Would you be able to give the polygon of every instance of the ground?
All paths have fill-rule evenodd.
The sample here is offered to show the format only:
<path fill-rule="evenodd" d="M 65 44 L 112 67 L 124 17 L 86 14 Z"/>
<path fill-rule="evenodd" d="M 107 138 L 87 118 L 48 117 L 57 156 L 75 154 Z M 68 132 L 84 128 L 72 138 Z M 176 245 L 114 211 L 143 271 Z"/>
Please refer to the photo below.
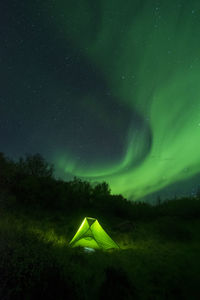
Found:
<path fill-rule="evenodd" d="M 200 220 L 168 216 L 163 216 L 148 220 L 120 220 L 116 218 L 102 218 L 100 222 L 110 235 L 119 245 L 121 249 L 114 251 L 95 251 L 95 253 L 85 253 L 82 248 L 69 248 L 69 242 L 76 231 L 82 218 L 81 213 L 71 215 L 63 213 L 47 213 L 40 211 L 20 211 L 2 210 L 0 224 L 0 253 L 1 257 L 0 272 L 3 275 L 0 280 L 0 299 L 35 299 L 40 295 L 48 299 L 66 299 L 66 295 L 71 299 L 105 299 L 109 298 L 126 299 L 199 299 L 200 295 L 199 285 L 200 279 L 200 234 Z M 129 222 L 129 226 L 126 228 L 115 225 L 120 223 Z"/>

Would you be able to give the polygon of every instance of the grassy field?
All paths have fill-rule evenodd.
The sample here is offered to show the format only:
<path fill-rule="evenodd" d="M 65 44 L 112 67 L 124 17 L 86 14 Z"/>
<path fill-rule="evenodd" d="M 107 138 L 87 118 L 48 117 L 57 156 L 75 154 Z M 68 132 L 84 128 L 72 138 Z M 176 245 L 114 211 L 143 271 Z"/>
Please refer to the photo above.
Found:
<path fill-rule="evenodd" d="M 132 220 L 127 221 L 117 218 L 97 218 L 104 228 L 119 245 L 121 249 L 116 251 L 87 253 L 82 249 L 69 247 L 69 242 L 85 215 L 75 214 L 70 216 L 60 212 L 49 213 L 39 210 L 31 211 L 13 210 L 1 210 L 0 227 L 0 299 L 35 299 L 39 298 L 52 299 L 141 299 L 200 299 L 200 220 L 173 216 L 162 216 L 149 220 Z"/>
<path fill-rule="evenodd" d="M 193 198 L 172 199 L 163 203 L 159 197 L 155 206 L 141 202 L 130 202 L 121 195 L 113 195 L 107 182 L 92 184 L 77 178 L 67 182 L 54 178 L 53 167 L 40 154 L 28 155 L 16 161 L 11 160 L 0 152 L 0 300 L 71 299 L 83 300 L 94 299 L 138 299 L 147 300 L 172 299 L 200 300 L 200 192 Z M 119 244 L 120 249 L 113 251 L 96 251 L 92 253 L 86 253 L 83 248 L 69 248 L 69 242 L 86 216 L 95 217 L 112 238 Z"/>

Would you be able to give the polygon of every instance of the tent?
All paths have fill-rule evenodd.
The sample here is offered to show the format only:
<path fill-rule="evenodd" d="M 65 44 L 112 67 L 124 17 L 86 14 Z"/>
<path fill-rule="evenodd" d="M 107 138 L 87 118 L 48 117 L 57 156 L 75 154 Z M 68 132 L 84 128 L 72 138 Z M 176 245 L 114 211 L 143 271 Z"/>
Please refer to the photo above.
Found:
<path fill-rule="evenodd" d="M 119 247 L 109 236 L 104 230 L 99 223 L 97 219 L 88 217 L 85 217 L 81 225 L 76 233 L 70 242 L 71 247 L 76 247 L 78 246 L 96 249 L 106 249 L 104 250 L 115 248 L 119 248 Z"/>

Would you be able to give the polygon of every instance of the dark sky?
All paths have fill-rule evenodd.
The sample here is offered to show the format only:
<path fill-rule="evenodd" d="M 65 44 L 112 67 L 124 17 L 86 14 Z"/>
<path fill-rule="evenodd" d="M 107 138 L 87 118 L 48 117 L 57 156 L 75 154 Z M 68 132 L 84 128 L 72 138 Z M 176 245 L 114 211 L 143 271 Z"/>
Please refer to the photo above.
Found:
<path fill-rule="evenodd" d="M 0 100 L 0 151 L 14 159 L 27 154 L 40 153 L 49 161 L 55 164 L 56 174 L 64 179 L 68 179 L 75 175 L 97 181 L 106 180 L 114 193 L 120 193 L 131 199 L 149 198 L 157 194 L 165 196 L 177 194 L 194 193 L 198 187 L 200 166 L 200 1 L 159 1 L 109 0 L 56 1 L 52 0 L 8 1 L 0 2 L 0 75 L 1 79 Z"/>

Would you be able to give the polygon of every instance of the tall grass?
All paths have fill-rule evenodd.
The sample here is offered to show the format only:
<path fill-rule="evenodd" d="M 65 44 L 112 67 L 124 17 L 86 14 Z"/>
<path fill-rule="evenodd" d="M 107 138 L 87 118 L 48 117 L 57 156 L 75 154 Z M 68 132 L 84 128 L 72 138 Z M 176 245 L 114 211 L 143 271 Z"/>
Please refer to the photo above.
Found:
<path fill-rule="evenodd" d="M 76 178 L 70 182 L 54 179 L 53 174 L 53 168 L 39 155 L 29 156 L 16 162 L 9 160 L 0 152 L 0 296 L 0 300 L 71 299 L 83 300 L 96 299 L 140 299 L 144 300 L 177 299 L 193 300 L 200 299 L 199 285 L 200 279 L 200 197 L 178 199 L 162 202 L 155 206 L 145 203 L 128 201 L 121 195 L 111 195 L 108 184 L 104 182 L 93 186 L 89 183 Z M 90 255 L 80 248 L 69 248 L 69 242 L 85 216 L 97 217 L 101 225 L 119 245 L 121 250 L 111 251 L 96 251 Z"/>
<path fill-rule="evenodd" d="M 189 221 L 183 219 L 178 226 L 182 226 L 191 232 L 190 236 L 185 239 L 180 238 L 180 228 L 173 233 L 173 226 L 179 222 L 165 217 L 146 222 L 140 221 L 136 223 L 134 229 L 127 232 L 113 231 L 122 250 L 110 252 L 98 251 L 92 254 L 85 253 L 82 249 L 72 249 L 67 245 L 72 235 L 68 230 L 76 230 L 74 221 L 58 215 L 46 214 L 40 219 L 19 213 L 15 214 L 5 212 L 1 215 L 0 226 L 0 275 L 0 299 L 35 299 L 39 298 L 54 299 L 105 299 L 109 298 L 122 299 L 199 299 L 200 262 L 199 251 L 199 237 L 195 232 L 198 223 L 200 229 L 200 223 L 196 220 L 193 224 Z"/>

